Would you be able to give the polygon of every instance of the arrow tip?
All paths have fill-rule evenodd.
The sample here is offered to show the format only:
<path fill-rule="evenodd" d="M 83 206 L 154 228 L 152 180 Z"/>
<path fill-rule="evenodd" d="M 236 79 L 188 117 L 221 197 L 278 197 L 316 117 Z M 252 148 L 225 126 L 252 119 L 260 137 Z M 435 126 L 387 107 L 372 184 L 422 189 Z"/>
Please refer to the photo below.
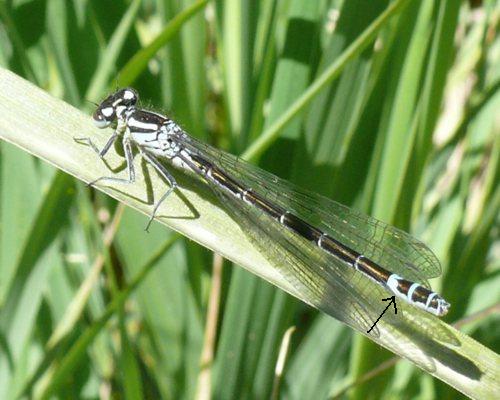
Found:
<path fill-rule="evenodd" d="M 389 298 L 382 299 L 382 301 L 388 301 L 390 300 L 394 307 L 395 313 L 396 314 L 397 314 L 396 297 L 396 295 L 395 297 L 394 295 Z"/>

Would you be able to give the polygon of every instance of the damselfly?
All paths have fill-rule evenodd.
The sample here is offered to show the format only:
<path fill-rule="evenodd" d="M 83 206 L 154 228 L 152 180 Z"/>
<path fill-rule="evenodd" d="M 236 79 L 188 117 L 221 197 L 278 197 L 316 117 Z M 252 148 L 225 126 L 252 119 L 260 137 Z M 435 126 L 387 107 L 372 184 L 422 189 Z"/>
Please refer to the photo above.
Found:
<path fill-rule="evenodd" d="M 301 189 L 229 154 L 214 148 L 191 137 L 177 124 L 168 117 L 136 107 L 138 95 L 134 89 L 124 88 L 109 96 L 100 103 L 92 117 L 99 128 L 104 128 L 116 122 L 116 130 L 101 150 L 88 138 L 82 138 L 102 159 L 117 139 L 121 137 L 128 170 L 128 179 L 113 177 L 101 177 L 90 184 L 105 181 L 131 183 L 135 180 L 132 146 L 136 146 L 143 158 L 155 168 L 170 186 L 154 207 L 148 226 L 155 217 L 160 205 L 177 187 L 176 181 L 159 159 L 165 159 L 176 167 L 196 175 L 214 191 L 223 205 L 231 214 L 260 245 L 261 250 L 278 256 L 281 272 L 298 289 L 306 292 L 313 305 L 360 329 L 366 330 L 374 314 L 373 309 L 374 295 L 363 290 L 363 280 L 369 280 L 412 305 L 438 316 L 446 315 L 450 305 L 438 294 L 430 290 L 426 280 L 439 275 L 441 271 L 439 262 L 429 248 L 405 232 L 318 195 Z"/>

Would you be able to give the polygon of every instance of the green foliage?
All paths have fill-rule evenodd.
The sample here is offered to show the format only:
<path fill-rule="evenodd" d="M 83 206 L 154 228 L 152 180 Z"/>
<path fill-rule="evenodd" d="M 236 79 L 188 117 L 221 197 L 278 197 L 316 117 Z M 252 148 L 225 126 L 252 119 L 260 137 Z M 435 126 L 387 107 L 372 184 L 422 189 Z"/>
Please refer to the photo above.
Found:
<path fill-rule="evenodd" d="M 467 2 L 426 0 L 322 1 L 123 0 L 113 1 L 18 0 L 0 3 L 0 65 L 88 114 L 83 115 L 2 72 L 0 86 L 0 136 L 86 182 L 110 171 L 85 147 L 74 143 L 71 137 L 92 134 L 89 101 L 97 102 L 118 84 L 131 84 L 153 107 L 162 107 L 192 135 L 258 162 L 265 169 L 412 232 L 434 250 L 443 264 L 443 276 L 431 283 L 453 304 L 447 322 L 473 316 L 463 327 L 462 347 L 436 351 L 444 365 L 458 355 L 473 354 L 482 374 L 469 382 L 439 366 L 430 372 L 470 396 L 481 398 L 500 390 L 498 359 L 471 338 L 499 352 L 498 312 L 499 292 L 500 129 L 498 123 L 500 69 L 499 6 L 491 0 L 472 10 Z M 142 231 L 148 218 L 8 143 L 0 142 L 0 398 L 36 397 L 95 398 L 109 392 L 115 398 L 196 398 L 235 399 L 266 398 L 321 399 L 333 396 L 360 398 L 458 398 L 456 390 L 403 360 L 394 368 L 364 376 L 383 364 L 391 354 L 333 319 L 318 312 L 260 278 L 225 262 L 221 273 L 209 251 L 155 222 L 149 234 Z M 165 218 L 171 227 L 218 251 L 288 291 L 294 292 L 266 269 L 251 266 L 263 264 L 225 214 L 213 207 L 213 197 L 186 179 L 186 196 L 196 206 L 191 219 Z M 129 188 L 103 190 L 146 214 L 165 185 L 152 175 Z M 281 376 L 275 373 L 281 344 L 289 327 L 295 326 Z M 173 200 L 164 211 L 167 216 L 187 215 L 182 201 Z M 431 355 L 414 347 L 415 355 L 403 347 L 398 353 L 412 359 L 422 356 L 422 369 Z M 123 173 L 121 157 L 110 154 L 109 163 L 114 172 Z M 214 300 L 221 302 L 218 320 L 214 315 Z M 99 132 L 95 138 L 101 145 L 107 133 Z M 20 91 L 13 100 L 1 96 Z"/>

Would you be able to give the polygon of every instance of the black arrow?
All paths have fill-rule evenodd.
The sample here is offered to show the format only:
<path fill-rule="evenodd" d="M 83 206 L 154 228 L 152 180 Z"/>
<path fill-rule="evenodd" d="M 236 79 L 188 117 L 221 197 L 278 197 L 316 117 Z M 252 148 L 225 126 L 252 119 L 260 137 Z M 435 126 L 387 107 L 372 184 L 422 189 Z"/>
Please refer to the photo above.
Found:
<path fill-rule="evenodd" d="M 394 305 L 395 314 L 397 314 L 396 301 L 395 296 L 392 296 L 392 297 L 384 299 L 382 299 L 382 301 L 386 301 L 390 300 L 390 302 L 379 317 L 375 322 L 373 325 L 367 332 L 368 334 L 372 330 L 383 315 L 387 310 L 390 306 L 392 302 Z"/>

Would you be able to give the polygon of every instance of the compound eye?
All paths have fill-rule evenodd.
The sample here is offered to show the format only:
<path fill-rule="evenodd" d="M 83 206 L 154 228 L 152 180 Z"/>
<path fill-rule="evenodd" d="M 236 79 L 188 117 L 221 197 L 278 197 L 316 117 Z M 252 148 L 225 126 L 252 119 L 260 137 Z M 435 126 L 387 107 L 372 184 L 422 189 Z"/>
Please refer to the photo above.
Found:
<path fill-rule="evenodd" d="M 98 108 L 93 115 L 94 124 L 99 128 L 104 128 L 108 126 L 112 123 L 115 118 L 115 113 L 113 107 L 106 107 L 104 108 Z"/>

